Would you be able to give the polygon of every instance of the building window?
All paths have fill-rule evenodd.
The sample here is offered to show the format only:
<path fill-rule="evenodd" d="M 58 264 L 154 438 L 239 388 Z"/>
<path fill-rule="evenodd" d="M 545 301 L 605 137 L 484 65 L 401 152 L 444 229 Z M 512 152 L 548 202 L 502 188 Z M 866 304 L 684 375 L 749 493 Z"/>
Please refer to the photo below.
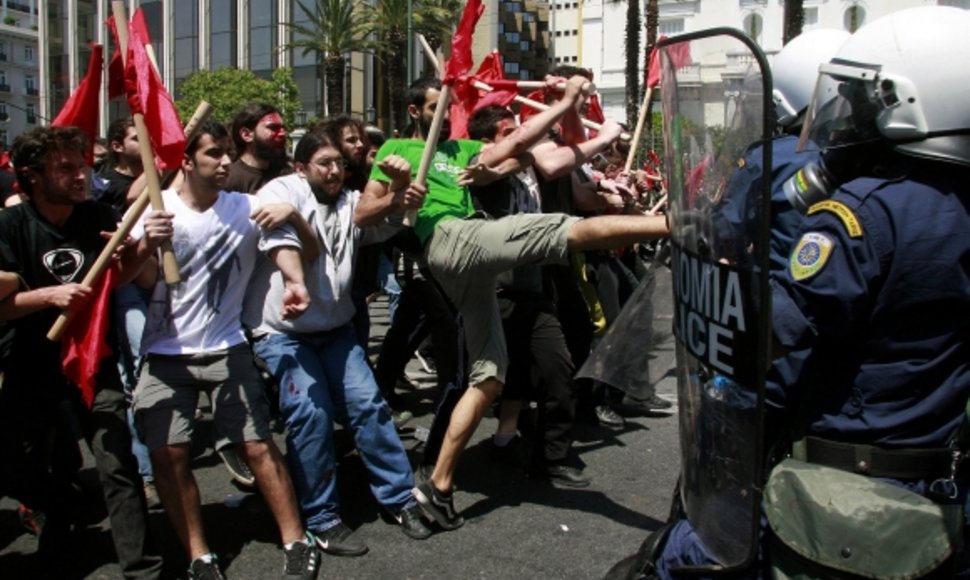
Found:
<path fill-rule="evenodd" d="M 237 8 L 235 0 L 212 0 L 210 3 L 212 15 L 218 15 L 210 20 L 210 69 L 218 69 L 237 66 Z"/>
<path fill-rule="evenodd" d="M 758 13 L 750 13 L 744 19 L 743 24 L 744 32 L 757 43 L 760 44 L 763 30 L 763 19 Z"/>
<path fill-rule="evenodd" d="M 557 37 L 561 37 L 562 35 L 562 31 L 560 30 L 556 30 L 555 32 L 555 36 Z"/>
<path fill-rule="evenodd" d="M 522 5 L 517 2 L 506 2 L 505 7 L 506 11 L 510 13 L 517 13 L 522 12 Z"/>
<path fill-rule="evenodd" d="M 527 40 L 524 40 L 520 42 L 519 47 L 522 51 L 530 51 L 531 49 L 531 42 Z"/>
<path fill-rule="evenodd" d="M 520 40 L 520 36 L 518 32 L 506 32 L 505 37 L 506 41 L 510 43 L 518 43 Z"/>
<path fill-rule="evenodd" d="M 518 74 L 520 69 L 519 63 L 515 62 L 506 62 L 504 65 L 504 70 L 506 74 Z"/>
<path fill-rule="evenodd" d="M 4 122 L 9 120 L 9 116 L 7 110 L 7 106 L 5 102 L 0 102 L 0 122 Z"/>
<path fill-rule="evenodd" d="M 24 59 L 26 64 L 30 65 L 34 64 L 34 50 L 32 46 L 24 46 Z"/>
<path fill-rule="evenodd" d="M 33 124 L 37 122 L 36 116 L 35 109 L 33 104 L 27 104 L 25 108 L 26 116 L 26 120 L 28 124 Z"/>
<path fill-rule="evenodd" d="M 970 0 L 939 0 L 937 5 L 947 6 L 966 9 L 970 9 Z"/>
<path fill-rule="evenodd" d="M 661 20 L 658 27 L 658 34 L 663 35 L 670 36 L 683 33 L 685 29 L 685 19 L 681 18 L 676 19 Z"/>
<path fill-rule="evenodd" d="M 174 73 L 176 81 L 180 81 L 198 69 L 198 2 L 181 0 L 173 2 L 174 22 L 174 43 L 177 48 L 174 52 Z"/>
<path fill-rule="evenodd" d="M 38 90 L 37 90 L 35 77 L 32 75 L 25 75 L 25 90 L 26 94 L 34 96 L 38 95 Z"/>
<path fill-rule="evenodd" d="M 803 26 L 808 27 L 814 26 L 818 24 L 818 7 L 806 7 L 803 11 Z"/>
<path fill-rule="evenodd" d="M 575 63 L 578 62 L 578 57 L 576 56 L 572 56 L 571 58 L 571 62 Z"/>
<path fill-rule="evenodd" d="M 497 28 L 497 32 L 500 34 L 504 33 L 505 29 L 504 24 L 505 23 L 499 22 Z"/>
<path fill-rule="evenodd" d="M 0 60 L 6 60 L 7 55 L 6 46 L 4 41 L 0 41 Z"/>
<path fill-rule="evenodd" d="M 0 130 L 0 143 L 2 143 L 5 149 L 9 147 L 7 131 L 5 130 Z"/>
<path fill-rule="evenodd" d="M 534 14 L 530 13 L 523 13 L 523 17 L 522 18 L 524 23 L 528 23 L 533 22 L 536 20 L 536 16 Z"/>
<path fill-rule="evenodd" d="M 865 23 L 866 14 L 865 9 L 860 6 L 851 6 L 844 12 L 844 28 L 851 33 L 853 33 Z"/>

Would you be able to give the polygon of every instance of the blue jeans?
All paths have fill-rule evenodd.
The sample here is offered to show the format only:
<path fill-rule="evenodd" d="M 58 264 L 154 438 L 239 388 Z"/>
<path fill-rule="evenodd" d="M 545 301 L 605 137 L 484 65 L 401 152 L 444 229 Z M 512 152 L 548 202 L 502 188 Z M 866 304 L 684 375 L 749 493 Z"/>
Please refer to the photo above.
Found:
<path fill-rule="evenodd" d="M 312 334 L 272 334 L 255 341 L 254 352 L 264 360 L 280 385 L 280 409 L 287 426 L 287 459 L 303 517 L 311 531 L 323 531 L 338 524 L 340 520 L 335 474 L 336 464 L 333 440 L 333 421 L 337 420 L 352 431 L 358 451 L 369 472 L 369 482 L 373 495 L 382 506 L 393 513 L 415 504 L 410 491 L 414 484 L 411 466 L 394 426 L 389 410 L 381 397 L 362 348 L 357 341 L 350 323 L 331 331 Z"/>
<path fill-rule="evenodd" d="M 136 384 L 141 360 L 140 353 L 142 336 L 146 319 L 148 294 L 133 283 L 115 288 L 115 322 L 119 337 L 119 348 L 118 365 L 126 397 L 129 402 Z M 126 412 L 132 440 L 132 452 L 137 460 L 139 473 L 145 482 L 153 482 L 153 472 L 147 448 L 140 438 L 134 425 L 134 415 L 129 403 Z"/>

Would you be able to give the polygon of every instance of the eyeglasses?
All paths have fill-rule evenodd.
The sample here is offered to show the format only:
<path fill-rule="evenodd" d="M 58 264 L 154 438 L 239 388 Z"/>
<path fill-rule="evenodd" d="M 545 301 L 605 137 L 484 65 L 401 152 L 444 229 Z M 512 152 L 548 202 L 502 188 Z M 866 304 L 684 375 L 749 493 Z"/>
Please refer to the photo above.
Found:
<path fill-rule="evenodd" d="M 334 157 L 330 158 L 324 157 L 313 161 L 313 164 L 318 166 L 322 168 L 330 168 L 331 166 L 335 166 L 342 169 L 346 167 L 346 162 L 344 158 L 340 157 Z"/>

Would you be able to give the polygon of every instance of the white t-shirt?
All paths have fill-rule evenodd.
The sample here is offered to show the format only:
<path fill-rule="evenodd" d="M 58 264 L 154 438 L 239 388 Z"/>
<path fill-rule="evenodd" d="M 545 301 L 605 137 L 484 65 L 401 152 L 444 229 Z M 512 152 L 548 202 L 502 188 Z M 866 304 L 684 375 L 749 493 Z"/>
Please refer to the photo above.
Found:
<path fill-rule="evenodd" d="M 225 349 L 243 342 L 245 337 L 241 323 L 243 297 L 258 256 L 259 226 L 249 218 L 260 202 L 253 196 L 222 191 L 214 205 L 202 213 L 189 208 L 179 197 L 175 190 L 164 190 L 162 194 L 166 210 L 174 214 L 173 246 L 181 278 L 179 285 L 168 286 L 161 271 L 149 304 L 142 345 L 142 354 L 150 353 L 171 355 L 202 353 Z M 143 224 L 140 220 L 132 232 L 134 238 L 143 236 Z"/>
<path fill-rule="evenodd" d="M 312 263 L 304 263 L 304 280 L 311 299 L 309 309 L 296 319 L 284 320 L 279 315 L 283 292 L 282 275 L 269 260 L 261 266 L 253 277 L 247 295 L 243 322 L 257 334 L 286 332 L 309 333 L 328 331 L 343 325 L 351 320 L 355 312 L 351 295 L 356 253 L 359 246 L 384 240 L 400 229 L 399 224 L 385 223 L 361 229 L 353 223 L 353 215 L 361 194 L 356 191 L 344 190 L 333 205 L 320 204 L 315 198 L 307 181 L 297 173 L 271 180 L 257 194 L 263 204 L 285 202 L 294 205 L 315 231 L 321 250 L 320 256 Z M 268 253 L 274 248 L 283 246 L 302 247 L 294 229 L 288 226 L 264 232 L 260 250 Z"/>

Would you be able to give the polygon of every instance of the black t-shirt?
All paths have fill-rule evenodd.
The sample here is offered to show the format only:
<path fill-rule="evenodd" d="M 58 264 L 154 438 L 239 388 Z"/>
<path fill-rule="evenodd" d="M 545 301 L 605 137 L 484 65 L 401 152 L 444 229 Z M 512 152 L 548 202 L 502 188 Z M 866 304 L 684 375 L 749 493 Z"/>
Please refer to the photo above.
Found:
<path fill-rule="evenodd" d="M 0 270 L 15 273 L 21 277 L 22 290 L 30 290 L 73 282 L 80 283 L 107 242 L 100 236 L 100 231 L 112 231 L 117 228 L 118 213 L 108 205 L 92 201 L 87 201 L 76 205 L 68 221 L 60 227 L 50 223 L 37 212 L 32 203 L 28 202 L 0 211 Z M 15 334 L 3 369 L 10 374 L 30 373 L 47 382 L 60 377 L 60 358 L 61 344 L 47 340 L 46 334 L 60 313 L 57 308 L 47 308 L 8 322 Z M 109 344 L 115 344 L 113 333 L 109 333 Z"/>
<path fill-rule="evenodd" d="M 271 165 L 264 170 L 248 165 L 242 159 L 238 159 L 230 165 L 229 176 L 224 190 L 254 194 L 264 185 L 277 177 L 290 174 L 292 170 L 288 164 L 284 163 L 275 166 Z"/>
<path fill-rule="evenodd" d="M 95 175 L 96 179 L 92 185 L 92 190 L 93 196 L 96 200 L 107 204 L 119 211 L 123 211 L 127 204 L 127 195 L 131 185 L 135 182 L 135 177 L 121 173 L 112 168 L 106 168 Z"/>
<path fill-rule="evenodd" d="M 0 207 L 3 207 L 6 203 L 7 199 L 15 194 L 14 185 L 16 182 L 16 175 L 12 172 L 0 169 Z"/>

